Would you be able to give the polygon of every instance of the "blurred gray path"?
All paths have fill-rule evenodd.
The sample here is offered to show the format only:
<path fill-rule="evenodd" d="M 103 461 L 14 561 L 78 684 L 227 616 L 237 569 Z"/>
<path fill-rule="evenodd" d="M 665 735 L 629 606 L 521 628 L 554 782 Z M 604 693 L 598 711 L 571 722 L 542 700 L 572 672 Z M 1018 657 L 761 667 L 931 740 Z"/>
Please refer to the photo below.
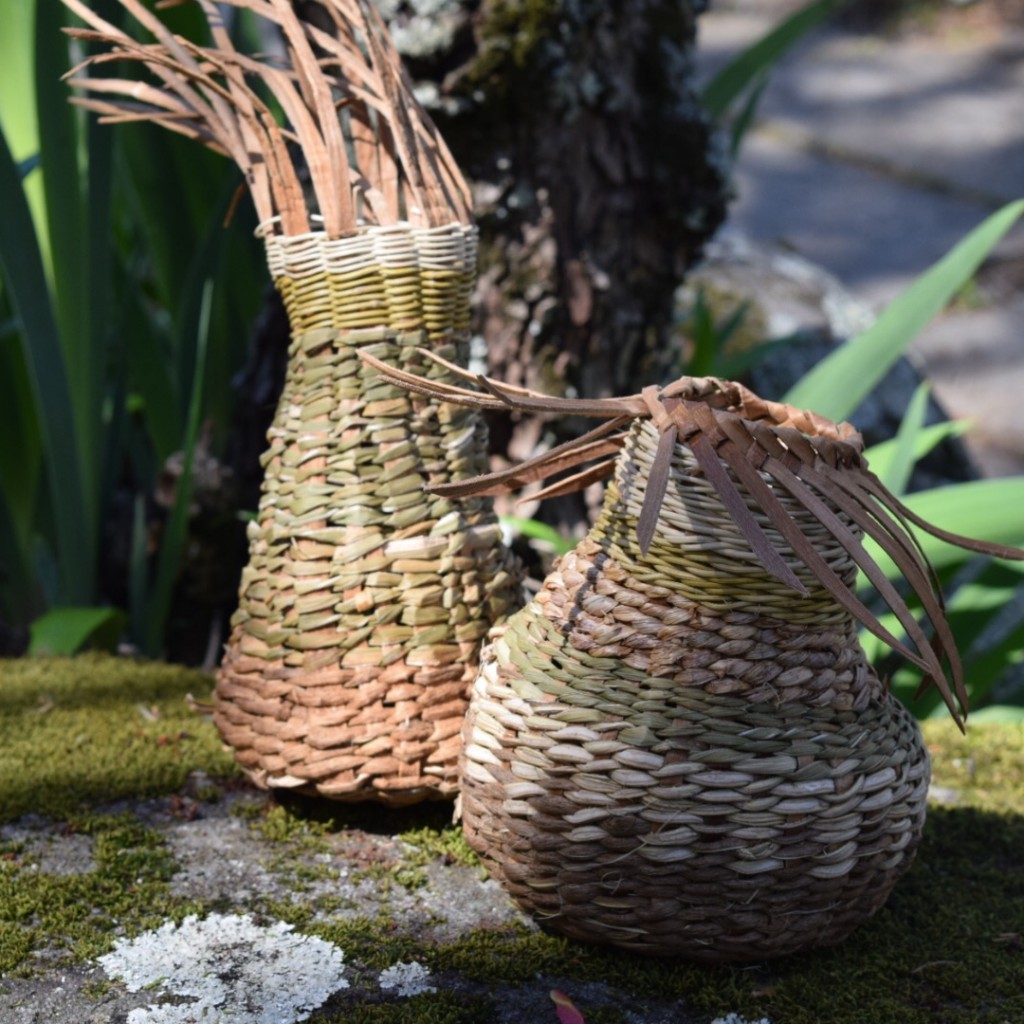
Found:
<path fill-rule="evenodd" d="M 735 174 L 738 195 L 728 224 L 755 241 L 781 243 L 836 275 L 851 292 L 877 310 L 994 209 L 1024 195 L 1024 28 L 997 22 L 977 5 L 945 5 L 931 25 L 887 33 L 836 24 L 813 33 L 780 63 L 762 99 L 758 124 L 747 138 Z M 950 414 L 975 421 L 968 442 L 976 461 L 989 476 L 1024 472 L 1024 228 L 1018 226 L 999 248 L 965 301 L 931 325 L 914 344 L 914 354 Z M 715 5 L 701 20 L 700 57 L 707 74 L 798 6 L 789 0 L 735 0 Z"/>

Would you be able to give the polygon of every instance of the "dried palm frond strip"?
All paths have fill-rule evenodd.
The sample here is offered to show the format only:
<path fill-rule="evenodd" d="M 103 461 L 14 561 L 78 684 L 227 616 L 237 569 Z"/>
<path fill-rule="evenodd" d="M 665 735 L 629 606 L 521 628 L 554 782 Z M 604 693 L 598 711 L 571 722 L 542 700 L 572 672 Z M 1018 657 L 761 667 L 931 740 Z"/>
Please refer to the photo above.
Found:
<path fill-rule="evenodd" d="M 461 773 L 463 824 L 468 841 L 517 902 L 558 932 L 641 952 L 703 960 L 756 960 L 838 942 L 879 908 L 912 861 L 921 837 L 929 775 L 928 754 L 914 720 L 873 672 L 858 641 L 856 620 L 833 597 L 726 463 L 707 474 L 689 446 L 674 442 L 665 486 L 654 469 L 665 454 L 664 436 L 649 419 L 637 419 L 624 438 L 598 519 L 585 538 L 554 566 L 533 601 L 490 634 L 467 713 Z M 768 478 L 778 503 L 834 578 L 852 589 L 858 567 L 829 524 Z M 750 530 L 721 497 L 722 475 L 743 498 L 746 515 L 776 553 L 783 571 L 769 572 L 746 535 Z M 653 532 L 642 546 L 636 528 L 655 488 L 661 500 Z M 859 528 L 838 508 L 829 510 L 855 536 Z"/>
<path fill-rule="evenodd" d="M 790 551 L 832 598 L 860 623 L 924 672 L 926 682 L 936 685 L 957 723 L 968 707 L 961 660 L 948 625 L 935 573 L 910 526 L 916 526 L 951 544 L 996 557 L 1024 559 L 1023 551 L 952 534 L 921 519 L 885 487 L 863 458 L 863 442 L 851 424 L 836 424 L 814 413 L 762 399 L 740 384 L 712 378 L 683 378 L 663 388 L 649 387 L 636 395 L 598 400 L 553 398 L 449 368 L 453 373 L 481 386 L 483 393 L 448 384 L 438 385 L 364 356 L 385 378 L 429 397 L 483 409 L 513 409 L 608 419 L 606 432 L 590 434 L 500 473 L 438 489 L 445 495 L 489 494 L 592 463 L 583 474 L 554 485 L 558 492 L 611 475 L 629 421 L 648 418 L 659 433 L 659 442 L 645 490 L 644 504 L 636 513 L 636 536 L 641 552 L 648 553 L 668 485 L 672 454 L 677 444 L 686 446 L 768 574 L 800 594 L 807 591 L 783 558 Z M 896 637 L 824 560 L 779 497 L 780 488 L 820 523 L 868 578 L 907 633 L 911 646 Z M 916 594 L 935 635 L 929 638 L 900 594 L 861 543 L 858 530 L 873 538 L 897 565 Z M 784 543 L 773 543 L 749 507 L 762 511 Z"/>
<path fill-rule="evenodd" d="M 956 652 L 925 558 L 913 541 L 906 511 L 870 474 L 853 428 L 767 401 L 727 381 L 687 379 L 623 399 L 564 403 L 482 381 L 483 397 L 448 386 L 445 395 L 468 404 L 571 412 L 605 418 L 598 430 L 498 476 L 440 489 L 465 494 L 568 471 L 556 489 L 613 471 L 599 517 L 584 539 L 558 561 L 531 602 L 490 633 L 467 712 L 460 776 L 466 839 L 515 900 L 554 931 L 643 953 L 708 961 L 758 960 L 839 942 L 877 910 L 915 858 L 926 814 L 930 758 L 915 720 L 873 671 L 858 640 L 858 621 L 866 622 L 935 676 L 955 715 L 965 703 Z M 864 550 L 863 533 L 872 534 L 903 570 L 937 629 L 935 652 L 898 594 Z M 853 593 L 861 569 L 898 613 L 913 648 L 887 633 Z M 431 382 L 390 374 L 424 395 L 436 390 Z M 937 675 L 946 656 L 953 682 Z"/>
<path fill-rule="evenodd" d="M 282 233 L 293 237 L 313 230 L 313 213 L 329 238 L 339 238 L 365 224 L 393 224 L 404 220 L 417 227 L 471 222 L 471 207 L 467 185 L 434 125 L 419 104 L 378 11 L 366 0 L 328 0 L 317 7 L 330 20 L 332 32 L 299 18 L 288 0 L 196 0 L 209 22 L 213 46 L 204 46 L 175 34 L 140 0 L 119 1 L 154 40 L 143 43 L 96 13 L 80 0 L 63 1 L 89 28 L 67 30 L 72 37 L 105 46 L 65 76 L 85 94 L 73 100 L 111 123 L 150 121 L 198 141 L 233 160 L 243 172 L 261 222 L 278 224 Z M 236 48 L 222 12 L 228 8 L 249 12 L 280 29 L 286 52 L 281 59 L 251 55 Z M 117 60 L 143 64 L 153 75 L 152 83 L 96 74 Z M 305 196 L 299 167 L 307 167 L 313 196 Z M 288 122 L 279 125 L 273 106 L 282 109 Z"/>

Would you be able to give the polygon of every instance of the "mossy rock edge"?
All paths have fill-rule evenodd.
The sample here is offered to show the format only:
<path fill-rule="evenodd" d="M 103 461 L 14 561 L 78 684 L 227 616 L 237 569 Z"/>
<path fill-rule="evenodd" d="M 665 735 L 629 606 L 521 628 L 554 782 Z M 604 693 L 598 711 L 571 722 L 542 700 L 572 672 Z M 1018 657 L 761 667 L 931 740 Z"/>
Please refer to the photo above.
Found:
<path fill-rule="evenodd" d="M 245 787 L 209 721 L 189 708 L 186 694 L 203 701 L 211 689 L 208 675 L 162 665 L 93 656 L 0 662 L 0 952 L 0 1020 L 38 1004 L 63 981 L 80 1020 L 106 1019 L 147 1002 L 98 971 L 95 960 L 119 938 L 192 914 L 243 913 L 262 921 L 284 920 L 343 949 L 351 985 L 307 1018 L 315 1024 L 427 1021 L 445 1024 L 556 1022 L 550 988 L 567 991 L 590 1024 L 705 1024 L 731 1012 L 780 1024 L 1018 1024 L 1024 1014 L 1024 726 L 978 726 L 964 737 L 946 722 L 927 722 L 924 731 L 934 758 L 935 798 L 916 863 L 879 914 L 841 946 L 752 967 L 710 967 L 640 958 L 548 936 L 514 913 L 492 882 L 485 882 L 443 807 L 391 812 L 300 800 L 278 801 Z M 252 883 L 247 895 L 192 886 L 185 851 L 202 831 L 216 828 L 236 844 L 223 857 L 245 856 L 237 877 Z M 436 991 L 401 1000 L 376 986 L 382 967 L 414 960 L 430 968 Z M 48 1020 L 62 1024 L 61 1010 L 49 1010 Z"/>

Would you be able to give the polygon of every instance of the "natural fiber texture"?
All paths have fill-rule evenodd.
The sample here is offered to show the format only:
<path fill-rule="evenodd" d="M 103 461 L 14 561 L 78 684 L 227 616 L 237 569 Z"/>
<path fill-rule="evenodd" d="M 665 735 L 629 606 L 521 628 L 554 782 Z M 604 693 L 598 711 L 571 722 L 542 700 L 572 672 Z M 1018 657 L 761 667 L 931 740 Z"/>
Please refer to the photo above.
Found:
<path fill-rule="evenodd" d="M 839 941 L 880 906 L 913 857 L 923 823 L 929 773 L 927 755 L 914 720 L 885 690 L 863 659 L 852 618 L 791 552 L 785 560 L 809 592 L 801 598 L 766 572 L 686 448 L 676 446 L 660 519 L 646 555 L 636 541 L 635 526 L 658 447 L 657 431 L 638 423 L 629 436 L 598 522 L 584 541 L 562 559 L 532 603 L 495 632 L 473 692 L 466 726 L 462 805 L 466 837 L 516 900 L 546 925 L 579 939 L 607 942 L 636 951 L 706 960 L 760 959 Z M 857 567 L 806 510 L 788 501 L 789 510 L 835 573 L 850 586 Z M 752 513 L 780 551 L 786 544 L 763 514 Z"/>
<path fill-rule="evenodd" d="M 423 394 L 444 394 L 470 406 L 517 407 L 604 417 L 610 421 L 583 438 L 509 471 L 442 489 L 447 494 L 487 493 L 591 462 L 597 464 L 548 489 L 549 493 L 613 473 L 600 517 L 585 539 L 555 565 L 534 601 L 492 632 L 470 702 L 461 767 L 463 825 L 469 842 L 521 906 L 557 932 L 642 952 L 704 960 L 756 960 L 837 942 L 878 909 L 912 860 L 924 822 L 930 764 L 916 723 L 873 673 L 857 640 L 858 620 L 887 635 L 852 592 L 861 567 L 905 622 L 910 611 L 863 551 L 862 530 L 869 529 L 905 570 L 939 631 L 938 647 L 952 663 L 953 686 L 962 693 L 958 660 L 924 563 L 903 526 L 908 514 L 867 470 L 854 428 L 763 400 L 728 382 L 689 379 L 623 399 L 558 401 L 483 382 L 484 396 L 386 371 L 389 378 Z M 957 714 L 937 657 L 911 617 L 912 658 L 935 675 Z"/>
<path fill-rule="evenodd" d="M 264 455 L 265 478 L 231 635 L 217 680 L 215 721 L 245 770 L 260 785 L 304 790 L 340 799 L 402 804 L 454 794 L 460 730 L 482 638 L 490 626 L 519 604 L 519 582 L 487 498 L 449 498 L 427 492 L 427 486 L 453 484 L 480 473 L 486 467 L 486 437 L 479 413 L 417 397 L 382 380 L 357 354 L 361 349 L 448 383 L 458 379 L 448 361 L 468 359 L 469 299 L 476 267 L 476 241 L 465 183 L 419 103 L 377 13 L 368 0 L 324 0 L 312 9 L 334 29 L 331 33 L 299 18 L 288 0 L 227 0 L 239 12 L 259 15 L 280 29 L 286 55 L 274 59 L 238 52 L 222 19 L 221 4 L 198 0 L 212 31 L 212 49 L 175 36 L 138 0 L 120 1 L 154 39 L 142 44 L 75 0 L 65 1 L 91 28 L 72 35 L 110 48 L 73 71 L 73 84 L 89 91 L 82 103 L 112 121 L 150 119 L 232 157 L 243 171 L 260 215 L 271 275 L 286 304 L 292 335 L 287 379 Z M 152 71 L 154 83 L 99 78 L 95 72 L 115 58 L 138 61 Z M 308 170 L 311 196 L 302 191 L 302 167 Z M 284 124 L 274 121 L 272 106 L 284 111 Z"/>
<path fill-rule="evenodd" d="M 272 427 L 259 512 L 250 532 L 250 562 L 244 573 L 234 628 L 218 679 L 216 722 L 241 763 L 260 785 L 307 789 L 338 799 L 373 799 L 397 804 L 454 794 L 461 722 L 482 639 L 489 626 L 517 604 L 518 590 L 489 500 L 477 498 L 454 500 L 429 494 L 424 487 L 466 479 L 486 464 L 486 442 L 475 412 L 423 400 L 384 382 L 358 356 L 359 349 L 429 372 L 447 372 L 421 354 L 424 341 L 449 359 L 467 358 L 469 290 L 474 262 L 474 230 L 454 226 L 430 230 L 383 228 L 332 243 L 320 235 L 291 239 L 268 237 L 268 259 L 295 326 L 287 380 Z"/>
<path fill-rule="evenodd" d="M 140 0 L 119 1 L 153 40 L 144 43 L 102 18 L 80 0 L 63 0 L 90 28 L 68 30 L 73 37 L 105 47 L 68 73 L 72 85 L 87 93 L 74 101 L 101 114 L 106 123 L 150 121 L 194 139 L 234 160 L 243 172 L 261 222 L 275 222 L 289 237 L 311 231 L 315 214 L 329 238 L 337 238 L 365 224 L 393 224 L 404 220 L 417 227 L 471 222 L 471 207 L 467 185 L 430 119 L 415 98 L 413 87 L 375 7 L 367 0 L 323 0 L 316 8 L 332 31 L 298 18 L 289 0 L 195 0 L 210 25 L 213 47 L 177 36 Z M 252 14 L 279 28 L 286 52 L 281 59 L 238 51 L 221 8 Z M 152 81 L 97 76 L 97 71 L 115 61 L 136 61 L 151 71 Z M 303 169 L 307 170 L 313 195 L 303 194 Z M 273 107 L 282 109 L 286 122 L 278 124 Z"/>

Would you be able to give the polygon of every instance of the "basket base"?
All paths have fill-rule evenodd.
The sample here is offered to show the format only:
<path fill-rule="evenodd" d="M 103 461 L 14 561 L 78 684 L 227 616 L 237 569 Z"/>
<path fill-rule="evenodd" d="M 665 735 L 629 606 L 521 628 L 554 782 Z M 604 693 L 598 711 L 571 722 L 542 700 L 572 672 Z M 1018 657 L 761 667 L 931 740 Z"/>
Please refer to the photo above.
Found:
<path fill-rule="evenodd" d="M 516 902 L 548 931 L 645 954 L 709 962 L 757 961 L 838 943 L 878 910 L 912 861 L 922 833 L 930 773 L 927 752 L 914 719 L 887 693 L 872 701 L 867 709 L 826 723 L 824 709 L 758 707 L 751 712 L 760 725 L 727 718 L 720 703 L 704 723 L 724 744 L 718 753 L 695 737 L 657 742 L 637 754 L 586 760 L 581 741 L 576 749 L 569 729 L 545 734 L 558 740 L 556 766 L 539 770 L 545 747 L 521 733 L 485 750 L 473 743 L 479 688 L 467 719 L 467 750 L 462 767 L 463 826 L 468 841 Z M 728 736 L 747 740 L 753 733 L 764 750 L 737 757 L 728 748 Z M 556 713 L 558 704 L 545 703 L 529 708 L 533 713 Z M 782 712 L 776 727 L 765 724 L 771 712 Z M 529 710 L 517 705 L 516 716 L 525 723 Z"/>
<path fill-rule="evenodd" d="M 466 659 L 447 666 L 421 667 L 397 661 L 384 670 L 366 665 L 355 671 L 333 667 L 289 671 L 279 665 L 271 671 L 261 659 L 248 659 L 230 643 L 216 681 L 214 722 L 246 776 L 259 788 L 287 790 L 343 802 L 373 802 L 398 807 L 429 800 L 453 799 L 458 789 L 457 762 L 461 744 L 460 732 L 474 668 Z"/>

